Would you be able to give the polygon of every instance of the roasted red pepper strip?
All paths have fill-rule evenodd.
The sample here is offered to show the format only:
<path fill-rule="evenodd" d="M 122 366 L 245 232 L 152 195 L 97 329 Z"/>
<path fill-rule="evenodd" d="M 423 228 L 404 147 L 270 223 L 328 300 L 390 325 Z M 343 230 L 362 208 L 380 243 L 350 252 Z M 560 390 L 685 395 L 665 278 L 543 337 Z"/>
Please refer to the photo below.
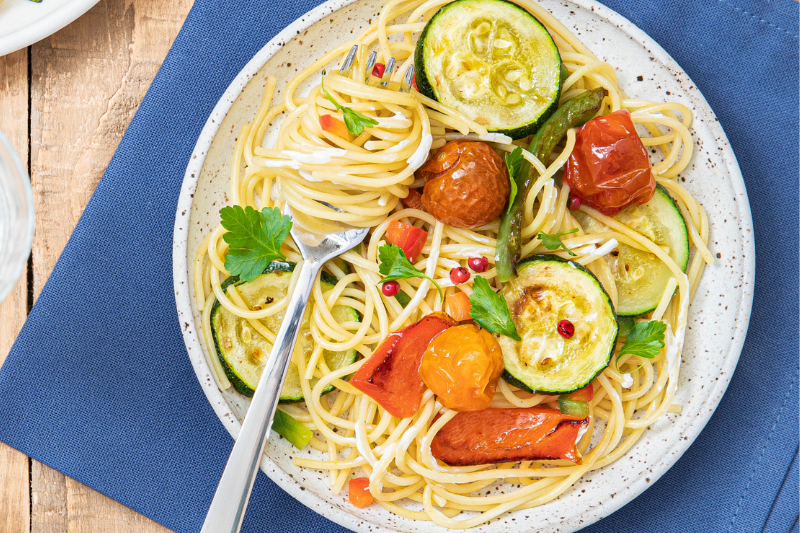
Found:
<path fill-rule="evenodd" d="M 431 450 L 434 457 L 452 466 L 465 466 L 534 460 L 565 459 L 575 463 L 581 463 L 581 457 L 576 445 L 582 428 L 588 427 L 589 418 L 582 419 L 561 414 L 558 410 L 538 407 L 525 408 L 486 409 L 480 411 L 460 412 L 440 429 L 432 441 Z"/>
<path fill-rule="evenodd" d="M 422 356 L 431 340 L 441 332 L 457 323 L 445 313 L 433 313 L 400 331 L 389 335 L 359 369 L 350 380 L 351 384 L 375 400 L 393 416 L 403 418 L 413 416 L 420 407 L 424 386 L 419 371 Z"/>

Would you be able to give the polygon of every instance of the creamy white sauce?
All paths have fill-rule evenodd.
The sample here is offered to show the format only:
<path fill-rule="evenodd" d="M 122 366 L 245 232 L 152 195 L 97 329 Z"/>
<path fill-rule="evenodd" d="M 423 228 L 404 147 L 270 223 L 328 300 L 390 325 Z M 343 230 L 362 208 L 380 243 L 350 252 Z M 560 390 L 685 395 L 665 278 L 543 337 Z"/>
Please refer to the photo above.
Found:
<path fill-rule="evenodd" d="M 422 166 L 427 161 L 433 140 L 430 132 L 424 133 L 416 150 L 408 160 L 408 164 L 415 170 Z"/>
<path fill-rule="evenodd" d="M 495 142 L 501 144 L 512 144 L 513 139 L 506 135 L 498 133 L 489 133 L 485 135 L 480 135 L 476 133 L 469 133 L 465 135 L 458 133 L 446 133 L 443 138 L 448 141 L 453 140 L 466 139 L 473 140 L 477 140 L 489 142 Z"/>
<path fill-rule="evenodd" d="M 287 150 L 282 150 L 281 154 L 289 158 L 296 163 L 305 164 L 325 164 L 330 162 L 332 158 L 343 157 L 347 156 L 347 151 L 339 148 L 320 148 L 313 153 L 309 153 Z"/>
<path fill-rule="evenodd" d="M 299 173 L 305 180 L 312 182 L 319 182 L 324 181 L 314 178 L 311 172 L 300 170 Z"/>
<path fill-rule="evenodd" d="M 669 372 L 671 373 L 677 362 L 678 353 L 680 348 L 680 342 L 677 337 L 673 333 L 670 325 L 668 324 L 665 339 L 666 348 L 665 357 L 668 363 Z"/>
<path fill-rule="evenodd" d="M 376 119 L 379 127 L 390 128 L 400 128 L 407 127 L 412 125 L 412 121 L 401 113 L 397 112 L 391 117 L 377 117 Z"/>
<path fill-rule="evenodd" d="M 300 163 L 293 160 L 284 160 L 264 158 L 260 161 L 265 167 L 274 168 L 285 168 L 300 169 L 301 165 Z"/>
<path fill-rule="evenodd" d="M 617 248 L 619 243 L 616 239 L 612 238 L 594 252 L 595 255 L 599 256 L 603 256 L 609 253 L 616 248 Z"/>
<path fill-rule="evenodd" d="M 620 385 L 624 388 L 628 389 L 633 386 L 634 381 L 632 376 L 631 373 L 627 373 L 623 374 L 623 380 Z"/>
<path fill-rule="evenodd" d="M 586 432 L 588 431 L 589 427 L 588 425 L 584 426 L 580 428 L 575 441 L 576 445 L 580 441 Z"/>
<path fill-rule="evenodd" d="M 382 207 L 387 205 L 387 200 L 385 196 L 382 196 L 378 198 L 378 205 Z"/>

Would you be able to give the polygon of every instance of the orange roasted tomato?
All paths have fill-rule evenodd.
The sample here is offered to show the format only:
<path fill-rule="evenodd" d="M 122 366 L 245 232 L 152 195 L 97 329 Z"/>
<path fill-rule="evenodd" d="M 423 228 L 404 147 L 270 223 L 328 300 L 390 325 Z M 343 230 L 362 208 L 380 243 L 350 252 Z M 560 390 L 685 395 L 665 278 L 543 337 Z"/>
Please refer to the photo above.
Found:
<path fill-rule="evenodd" d="M 656 184 L 652 175 L 649 155 L 634 127 L 629 111 L 621 110 L 588 121 L 577 134 L 574 148 L 566 164 L 563 180 L 571 187 L 571 194 L 580 198 L 582 202 L 609 216 L 613 216 L 628 206 L 644 204 L 652 198 Z"/>
<path fill-rule="evenodd" d="M 499 217 L 508 199 L 510 191 L 509 176 L 503 159 L 485 143 L 473 141 L 451 141 L 446 144 L 418 170 L 418 176 L 426 180 L 421 200 L 425 208 L 438 220 L 453 227 L 472 228 L 484 225 Z"/>
<path fill-rule="evenodd" d="M 499 344 L 492 334 L 472 324 L 464 324 L 447 329 L 434 338 L 428 346 L 422 358 L 420 369 L 420 375 L 423 381 L 437 396 L 442 403 L 449 408 L 459 411 L 474 411 L 487 408 L 491 402 L 500 376 L 504 368 L 502 352 Z"/>

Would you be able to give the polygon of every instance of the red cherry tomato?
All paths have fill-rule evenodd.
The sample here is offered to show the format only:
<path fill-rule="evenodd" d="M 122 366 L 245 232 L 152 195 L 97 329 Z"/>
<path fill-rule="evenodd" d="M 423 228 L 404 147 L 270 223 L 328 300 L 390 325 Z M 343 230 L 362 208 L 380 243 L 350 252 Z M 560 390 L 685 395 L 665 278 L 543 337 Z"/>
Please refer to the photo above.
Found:
<path fill-rule="evenodd" d="M 348 483 L 348 496 L 351 503 L 353 505 L 360 508 L 366 507 L 372 504 L 374 499 L 369 490 L 369 478 L 363 477 L 351 479 Z"/>
<path fill-rule="evenodd" d="M 652 199 L 656 184 L 651 172 L 649 155 L 634 127 L 629 111 L 622 110 L 589 120 L 578 133 L 573 151 L 565 165 L 564 180 L 584 203 L 609 216 L 613 216 L 630 205 L 640 205 Z"/>
<path fill-rule="evenodd" d="M 397 221 L 391 221 L 388 226 L 385 235 L 388 242 L 397 246 L 402 249 L 408 259 L 413 263 L 416 261 L 417 257 L 422 250 L 427 239 L 428 232 L 414 226 Z"/>
<path fill-rule="evenodd" d="M 390 297 L 394 296 L 398 293 L 400 289 L 398 281 L 391 280 L 382 284 L 382 292 L 385 296 Z"/>
<path fill-rule="evenodd" d="M 456 267 L 450 270 L 450 278 L 453 283 L 457 285 L 465 282 L 470 279 L 470 275 L 467 269 L 463 267 Z"/>

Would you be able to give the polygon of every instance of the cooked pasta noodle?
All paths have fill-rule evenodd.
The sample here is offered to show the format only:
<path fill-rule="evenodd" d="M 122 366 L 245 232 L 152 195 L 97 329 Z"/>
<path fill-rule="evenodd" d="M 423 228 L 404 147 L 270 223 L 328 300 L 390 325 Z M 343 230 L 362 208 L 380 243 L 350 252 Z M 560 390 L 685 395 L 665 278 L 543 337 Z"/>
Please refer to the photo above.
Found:
<path fill-rule="evenodd" d="M 521 144 L 501 135 L 491 135 L 477 123 L 418 93 L 397 91 L 406 67 L 412 63 L 415 37 L 433 13 L 450 0 L 390 0 L 374 23 L 359 36 L 326 53 L 288 82 L 282 101 L 274 102 L 276 81 L 269 77 L 262 104 L 252 123 L 242 126 L 232 161 L 232 204 L 257 208 L 291 206 L 293 211 L 372 229 L 365 244 L 341 256 L 350 266 L 349 274 L 333 263 L 326 266 L 339 282 L 326 293 L 318 280 L 308 317 L 315 348 L 308 361 L 300 350 L 292 357 L 299 370 L 305 402 L 280 407 L 316 432 L 311 446 L 328 456 L 325 460 L 296 456 L 296 466 L 328 471 L 332 493 L 339 493 L 350 475 L 363 470 L 376 503 L 397 515 L 457 529 L 471 528 L 513 510 L 541 505 L 558 497 L 585 473 L 604 467 L 629 451 L 652 423 L 680 407 L 674 404 L 689 304 L 706 265 L 714 261 L 708 249 L 709 226 L 705 211 L 676 180 L 692 157 L 691 112 L 685 105 L 632 99 L 618 86 L 614 68 L 596 57 L 552 15 L 531 0 L 514 0 L 536 16 L 553 36 L 569 75 L 562 88 L 561 103 L 595 86 L 607 90 L 600 114 L 627 108 L 654 160 L 652 171 L 658 183 L 669 190 L 685 219 L 694 253 L 685 274 L 668 253 L 645 236 L 585 205 L 580 210 L 607 226 L 603 233 L 586 234 L 566 206 L 570 188 L 557 177 L 575 145 L 576 131 L 571 129 L 550 160 L 542 162 L 525 150 L 524 155 L 539 175 L 525 200 L 522 227 L 522 257 L 545 252 L 568 258 L 565 251 L 548 252 L 536 235 L 579 228 L 563 242 L 578 255 L 570 259 L 592 270 L 617 306 L 618 296 L 612 273 L 603 256 L 620 243 L 655 255 L 673 274 L 653 317 L 668 323 L 665 349 L 654 360 L 626 354 L 594 379 L 595 397 L 590 403 L 591 425 L 578 444 L 583 462 L 543 461 L 451 468 L 432 458 L 430 444 L 437 431 L 455 415 L 427 391 L 414 417 L 400 420 L 346 381 L 390 332 L 403 328 L 431 312 L 446 310 L 433 285 L 427 279 L 400 279 L 400 288 L 411 297 L 406 307 L 380 293 L 377 254 L 390 221 L 398 220 L 425 228 L 430 236 L 415 265 L 450 294 L 457 290 L 447 273 L 475 255 L 494 259 L 498 222 L 472 230 L 448 227 L 423 210 L 404 208 L 400 202 L 415 183 L 414 171 L 425 162 L 431 149 L 457 138 L 483 139 L 502 154 Z M 235 288 L 223 293 L 220 282 L 226 278 L 224 228 L 218 227 L 203 240 L 194 261 L 194 293 L 208 352 L 215 352 L 208 319 L 215 299 L 270 341 L 275 338 L 263 319 L 285 309 L 287 297 L 256 310 L 248 308 Z M 321 68 L 342 59 L 354 44 L 360 46 L 353 68 L 346 76 L 333 71 L 324 76 L 325 88 L 339 102 L 378 121 L 350 141 L 321 130 L 319 115 L 343 116 L 315 85 L 303 96 L 297 90 L 306 80 L 320 79 Z M 524 392 L 501 379 L 492 407 L 553 406 L 557 397 Z M 380 62 L 394 56 L 399 65 L 386 88 L 365 85 L 367 54 L 377 49 Z M 356 350 L 363 358 L 345 368 L 328 369 L 321 350 Z M 336 304 L 352 307 L 362 315 L 361 323 L 338 324 L 331 311 Z M 291 262 L 303 260 L 290 238 L 281 249 Z M 216 357 L 209 357 L 222 389 L 230 385 Z M 267 130 L 279 128 L 273 146 L 263 146 Z M 502 491 L 486 495 L 483 488 L 505 481 Z M 493 265 L 481 276 L 498 286 Z M 332 384 L 336 392 L 322 394 Z"/>

